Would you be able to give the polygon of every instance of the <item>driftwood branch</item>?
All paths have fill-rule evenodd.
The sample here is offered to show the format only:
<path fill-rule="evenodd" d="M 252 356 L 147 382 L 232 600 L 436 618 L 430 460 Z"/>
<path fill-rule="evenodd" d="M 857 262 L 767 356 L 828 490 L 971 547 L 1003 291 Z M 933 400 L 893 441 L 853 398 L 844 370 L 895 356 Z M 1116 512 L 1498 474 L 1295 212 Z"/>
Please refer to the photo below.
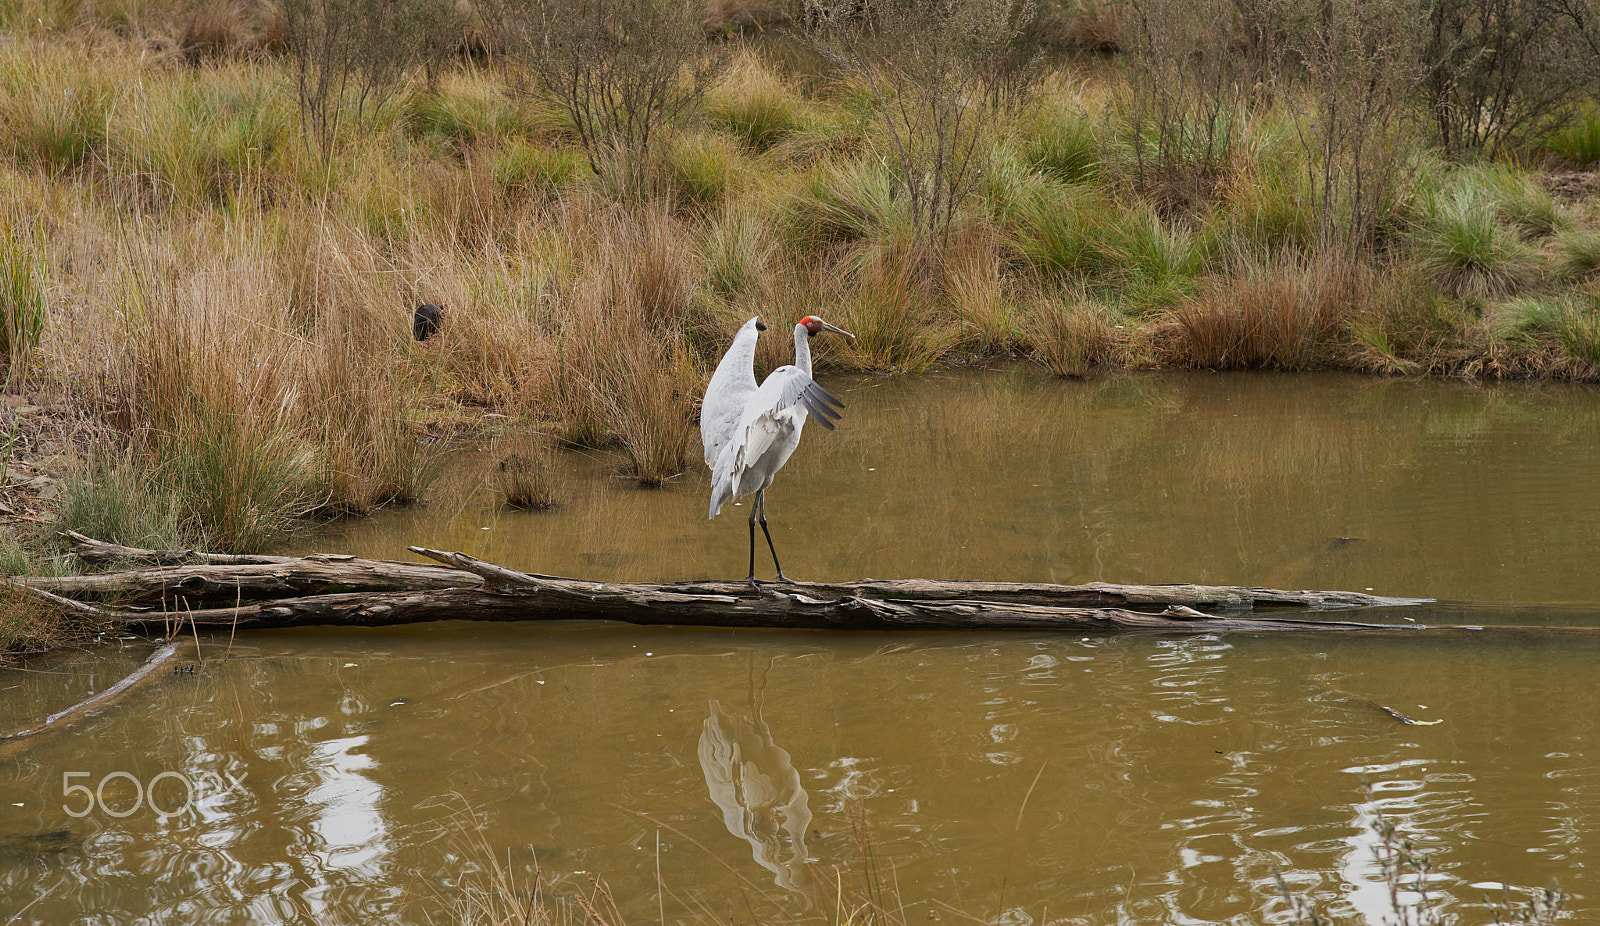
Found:
<path fill-rule="evenodd" d="M 196 645 L 191 641 L 175 640 L 159 645 L 140 667 L 113 685 L 49 716 L 33 726 L 8 734 L 0 735 L 0 758 L 4 757 L 7 749 L 17 741 L 66 726 L 95 712 L 162 678 L 164 670 L 193 653 Z"/>
<path fill-rule="evenodd" d="M 72 542 L 72 552 L 84 561 L 93 565 L 111 565 L 119 563 L 143 563 L 155 565 L 174 565 L 195 563 L 242 564 L 282 562 L 293 558 L 283 557 L 207 553 L 193 550 L 160 551 L 129 547 L 97 540 L 71 530 L 61 533 Z"/>

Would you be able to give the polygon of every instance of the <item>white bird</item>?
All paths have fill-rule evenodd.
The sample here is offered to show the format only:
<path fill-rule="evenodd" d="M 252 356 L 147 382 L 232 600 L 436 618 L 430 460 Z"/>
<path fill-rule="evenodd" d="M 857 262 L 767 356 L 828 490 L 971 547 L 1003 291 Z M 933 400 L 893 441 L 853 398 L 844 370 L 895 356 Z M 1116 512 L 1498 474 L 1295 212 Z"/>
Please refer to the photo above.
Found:
<path fill-rule="evenodd" d="M 751 318 L 739 330 L 712 377 L 703 402 L 700 421 L 706 462 L 713 472 L 709 517 L 714 518 L 726 502 L 755 493 L 749 520 L 750 550 L 748 583 L 759 590 L 754 571 L 754 530 L 758 520 L 771 550 L 779 581 L 790 582 L 781 570 L 765 517 L 764 491 L 798 445 L 807 414 L 831 431 L 844 405 L 813 380 L 809 338 L 825 330 L 854 339 L 854 335 L 813 316 L 806 316 L 794 328 L 795 363 L 775 369 L 758 387 L 754 372 L 754 357 L 759 333 L 767 327 L 757 318 Z"/>

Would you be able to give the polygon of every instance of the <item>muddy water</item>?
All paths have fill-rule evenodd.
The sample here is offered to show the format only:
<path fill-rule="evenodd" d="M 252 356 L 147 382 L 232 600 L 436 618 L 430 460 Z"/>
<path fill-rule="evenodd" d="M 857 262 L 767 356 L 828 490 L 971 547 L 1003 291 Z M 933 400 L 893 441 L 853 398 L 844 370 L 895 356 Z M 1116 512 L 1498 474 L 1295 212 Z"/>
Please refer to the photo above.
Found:
<path fill-rule="evenodd" d="M 1370 826 L 1380 812 L 1433 858 L 1431 896 L 1469 923 L 1489 922 L 1489 884 L 1560 885 L 1581 922 L 1600 910 L 1593 853 L 1600 850 L 1600 640 L 1523 635 L 1446 639 L 1070 637 L 645 630 L 571 623 L 545 626 L 432 625 L 376 631 L 291 631 L 202 639 L 207 663 L 61 735 L 0 752 L 0 922 L 443 922 L 489 869 L 606 879 L 629 922 L 686 921 L 703 904 L 731 923 L 832 911 L 831 872 L 893 874 L 912 922 L 951 919 L 953 908 L 1005 923 L 1268 923 L 1293 921 L 1273 876 L 1322 906 L 1380 924 L 1389 909 Z M 1475 601 L 1417 610 L 1419 620 L 1595 625 L 1599 616 L 1600 394 L 1588 389 L 1275 376 L 1129 376 L 1082 384 L 1015 371 L 902 380 L 836 379 L 850 412 L 837 433 L 810 432 L 768 501 L 775 541 L 792 576 L 822 579 L 916 575 L 1347 588 Z M 696 469 L 662 492 L 633 489 L 604 457 L 563 457 L 563 504 L 551 513 L 499 513 L 482 490 L 492 459 L 458 454 L 428 505 L 344 527 L 307 545 L 397 557 L 407 542 L 462 549 L 520 568 L 609 579 L 743 575 L 746 508 L 705 521 L 705 475 Z M 123 651 L 57 655 L 0 675 L 0 727 L 17 727 L 124 673 L 147 649 L 131 643 Z"/>

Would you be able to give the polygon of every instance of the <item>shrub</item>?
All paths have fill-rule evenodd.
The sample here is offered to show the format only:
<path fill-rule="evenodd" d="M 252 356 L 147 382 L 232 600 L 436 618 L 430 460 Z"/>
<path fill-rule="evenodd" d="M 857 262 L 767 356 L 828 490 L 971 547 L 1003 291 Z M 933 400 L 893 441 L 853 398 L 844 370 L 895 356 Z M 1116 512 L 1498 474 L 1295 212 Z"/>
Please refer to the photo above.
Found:
<path fill-rule="evenodd" d="M 1031 92 L 1037 74 L 1017 49 L 1018 38 L 1035 13 L 1034 4 L 1000 0 L 951 0 L 936 4 L 915 0 L 884 0 L 873 3 L 864 15 L 820 17 L 810 36 L 819 52 L 860 84 L 877 130 L 882 133 L 881 154 L 905 203 L 912 236 L 920 244 L 942 245 L 950 235 L 957 214 L 977 185 L 984 165 L 986 138 L 1013 119 Z"/>
<path fill-rule="evenodd" d="M 602 161 L 621 151 L 635 164 L 647 163 L 657 143 L 663 141 L 680 119 L 692 111 L 726 58 L 709 50 L 692 4 L 654 0 L 537 0 L 523 8 L 507 3 L 487 8 L 507 38 L 509 50 L 533 76 L 537 91 L 560 106 L 598 174 L 603 171 Z"/>

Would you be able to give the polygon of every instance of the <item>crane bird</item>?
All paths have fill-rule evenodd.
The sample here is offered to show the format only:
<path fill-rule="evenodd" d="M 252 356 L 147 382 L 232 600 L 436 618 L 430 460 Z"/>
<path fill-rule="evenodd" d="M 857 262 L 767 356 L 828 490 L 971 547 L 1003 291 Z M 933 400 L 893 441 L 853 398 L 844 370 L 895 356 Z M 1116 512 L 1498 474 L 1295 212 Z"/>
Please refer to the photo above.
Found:
<path fill-rule="evenodd" d="M 777 368 L 758 386 L 754 371 L 754 357 L 759 333 L 767 328 L 758 318 L 750 318 L 739 330 L 712 377 L 703 402 L 700 420 L 706 462 L 712 471 L 712 491 L 708 516 L 714 518 L 728 501 L 755 494 L 749 519 L 749 584 L 756 589 L 754 531 L 758 520 L 769 546 L 779 582 L 792 582 L 783 573 L 771 539 L 764 508 L 764 491 L 798 445 L 807 415 L 831 431 L 844 405 L 813 380 L 809 339 L 824 330 L 853 339 L 855 335 L 813 316 L 806 316 L 794 327 L 795 363 Z"/>

